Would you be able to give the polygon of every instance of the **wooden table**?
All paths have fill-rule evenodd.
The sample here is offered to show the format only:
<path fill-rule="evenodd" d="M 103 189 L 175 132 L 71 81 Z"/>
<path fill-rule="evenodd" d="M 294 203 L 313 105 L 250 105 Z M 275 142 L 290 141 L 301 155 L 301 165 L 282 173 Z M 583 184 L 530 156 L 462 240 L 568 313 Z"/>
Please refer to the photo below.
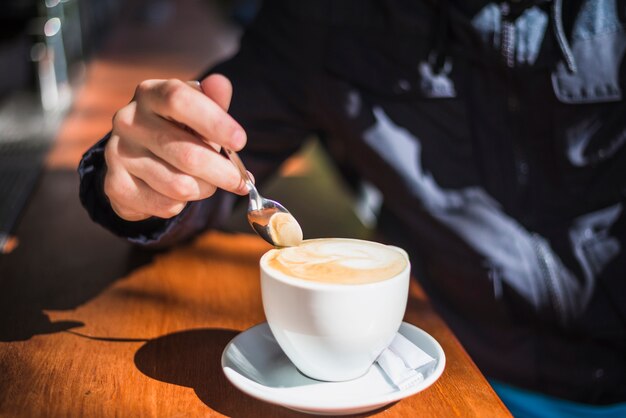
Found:
<path fill-rule="evenodd" d="M 177 416 L 286 417 L 303 415 L 253 399 L 236 389 L 225 379 L 220 366 L 220 354 L 227 343 L 241 331 L 264 321 L 260 297 L 258 259 L 269 247 L 258 238 L 250 235 L 209 232 L 188 244 L 157 254 L 134 248 L 91 222 L 77 200 L 78 181 L 75 169 L 80 154 L 110 127 L 111 114 L 128 100 L 137 82 L 148 77 L 179 77 L 186 80 L 231 49 L 217 48 L 209 42 L 191 43 L 201 36 L 216 42 L 221 24 L 202 11 L 201 2 L 180 0 L 175 18 L 159 30 L 122 24 L 98 58 L 89 64 L 86 80 L 52 150 L 38 188 L 18 230 L 20 246 L 9 256 L 0 256 L 0 417 L 173 417 Z M 496 417 L 511 416 L 446 325 L 433 310 L 414 280 L 405 320 L 426 330 L 441 343 L 448 359 L 442 378 L 426 390 L 372 414 L 387 417 Z M 219 31 L 210 35 L 197 31 Z"/>
<path fill-rule="evenodd" d="M 265 417 L 302 415 L 254 399 L 240 392 L 225 379 L 220 366 L 220 355 L 226 344 L 241 331 L 264 321 L 260 295 L 258 259 L 269 246 L 252 235 L 211 232 L 200 237 L 191 244 L 149 257 L 143 254 L 127 257 L 134 250 L 124 245 L 119 246 L 127 251 L 105 252 L 99 262 L 92 253 L 90 263 L 68 268 L 64 276 L 56 277 L 62 289 L 67 278 L 72 287 L 88 289 L 85 302 L 71 309 L 43 309 L 50 322 L 40 321 L 39 327 L 29 328 L 24 318 L 31 319 L 37 312 L 21 317 L 14 312 L 10 320 L 15 321 L 13 334 L 5 331 L 3 340 L 15 340 L 0 343 L 0 416 L 70 416 L 93 417 L 119 416 L 140 417 L 202 416 Z M 507 411 L 449 329 L 432 309 L 414 280 L 405 320 L 426 330 L 440 342 L 447 356 L 447 367 L 440 379 L 428 389 L 379 411 L 376 415 L 392 417 L 423 416 L 490 417 L 509 416 Z M 109 270 L 134 258 L 129 273 L 103 283 L 99 270 L 107 263 Z M 93 273 L 102 290 L 90 298 L 94 286 Z M 135 268 L 137 258 L 143 258 L 144 265 Z M 12 290 L 19 300 L 24 292 Z M 48 277 L 44 285 L 55 287 Z"/>

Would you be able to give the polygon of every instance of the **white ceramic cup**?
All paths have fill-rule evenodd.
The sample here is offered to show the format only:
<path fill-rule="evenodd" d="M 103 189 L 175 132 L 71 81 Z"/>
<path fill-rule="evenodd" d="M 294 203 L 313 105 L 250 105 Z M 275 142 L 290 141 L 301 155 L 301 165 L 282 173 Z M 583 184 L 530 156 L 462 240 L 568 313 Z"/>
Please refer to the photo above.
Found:
<path fill-rule="evenodd" d="M 410 263 L 405 251 L 396 247 L 390 247 L 402 253 L 406 260 L 406 267 L 398 274 L 388 279 L 365 284 L 336 284 L 315 282 L 292 277 L 268 266 L 267 259 L 271 251 L 265 254 L 260 261 L 263 306 L 268 323 L 277 342 L 288 357 L 302 373 L 314 379 L 326 381 L 344 381 L 358 378 L 366 373 L 379 355 L 391 342 L 402 322 L 407 303 L 410 273 Z"/>

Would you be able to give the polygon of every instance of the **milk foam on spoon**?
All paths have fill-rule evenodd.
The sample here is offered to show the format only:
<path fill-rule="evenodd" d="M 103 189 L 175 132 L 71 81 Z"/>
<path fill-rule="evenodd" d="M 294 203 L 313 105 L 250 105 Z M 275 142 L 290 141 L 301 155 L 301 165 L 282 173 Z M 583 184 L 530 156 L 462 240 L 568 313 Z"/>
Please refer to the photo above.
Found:
<path fill-rule="evenodd" d="M 303 235 L 301 228 L 297 221 L 290 213 L 281 212 L 277 212 L 271 216 L 268 227 L 270 236 L 275 244 L 280 247 L 290 247 L 299 245 L 302 241 Z"/>

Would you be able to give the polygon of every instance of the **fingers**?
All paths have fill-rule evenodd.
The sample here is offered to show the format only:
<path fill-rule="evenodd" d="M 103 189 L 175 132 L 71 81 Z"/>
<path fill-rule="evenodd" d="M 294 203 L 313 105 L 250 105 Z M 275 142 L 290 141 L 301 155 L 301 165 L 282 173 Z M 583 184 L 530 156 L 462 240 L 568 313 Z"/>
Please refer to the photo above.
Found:
<path fill-rule="evenodd" d="M 132 160 L 141 157 L 150 158 L 149 154 L 138 155 L 132 153 L 133 145 L 124 146 L 125 141 L 121 141 L 121 149 L 115 149 L 109 144 L 106 148 L 111 152 L 115 151 L 115 157 L 119 157 L 127 168 L 133 167 L 133 174 L 137 175 L 149 184 L 156 184 L 156 182 L 167 182 L 173 179 L 177 173 L 194 177 L 204 182 L 237 194 L 246 194 L 247 190 L 237 169 L 224 157 L 191 133 L 183 129 L 178 125 L 153 115 L 141 115 L 127 116 L 122 113 L 115 119 L 133 119 L 135 123 L 131 124 L 118 121 L 114 124 L 116 133 L 123 138 L 133 138 L 132 142 L 141 148 L 145 148 L 161 160 L 177 170 L 173 171 L 168 167 L 162 167 L 158 169 L 148 164 Z M 197 191 L 183 190 L 177 195 L 162 188 L 156 189 L 173 197 L 180 197 L 187 194 L 201 198 L 208 197 L 205 193 L 210 190 L 200 184 Z M 151 172 L 139 173 L 141 169 L 151 170 Z M 155 174 L 160 177 L 153 179 L 148 177 Z M 177 181 L 182 179 L 181 175 L 176 177 Z"/>
<path fill-rule="evenodd" d="M 134 147 L 121 142 L 119 146 L 119 151 L 125 158 L 125 166 L 130 174 L 146 183 L 150 188 L 159 193 L 174 200 L 186 202 L 200 200 L 207 198 L 213 195 L 216 190 L 216 186 L 200 179 L 187 174 L 177 169 L 173 166 L 145 149 L 140 147 Z"/>
<path fill-rule="evenodd" d="M 141 83 L 138 87 L 135 97 L 141 108 L 149 109 L 164 118 L 187 126 L 197 133 L 204 139 L 235 150 L 239 150 L 245 145 L 246 135 L 243 129 L 223 108 L 200 91 L 186 83 L 179 80 L 169 80 L 165 81 L 149 80 Z M 219 98 L 223 104 L 226 100 L 226 89 L 221 89 Z M 230 93 L 228 99 L 230 102 Z"/>
<path fill-rule="evenodd" d="M 184 83 L 178 80 L 149 80 L 141 83 L 138 87 L 133 101 L 116 113 L 110 138 L 105 149 L 105 157 L 108 168 L 105 179 L 105 192 L 114 211 L 122 218 L 131 221 L 146 219 L 152 216 L 170 218 L 181 212 L 188 201 L 200 200 L 213 195 L 218 187 L 243 196 L 249 192 L 238 171 L 227 158 L 218 153 L 222 146 L 238 151 L 246 142 L 245 131 L 226 113 L 232 94 L 232 86 L 227 78 L 220 75 L 212 75 L 201 82 Z"/>
<path fill-rule="evenodd" d="M 170 218 L 180 213 L 184 209 L 186 202 L 172 199 L 156 191 L 149 186 L 142 180 L 133 176 L 127 171 L 123 169 L 117 164 L 108 165 L 107 174 L 105 178 L 104 187 L 104 191 L 111 203 L 113 210 L 123 219 L 130 221 L 137 221 L 149 218 L 151 216 L 156 216 L 162 218 Z"/>
<path fill-rule="evenodd" d="M 216 103 L 225 111 L 227 111 L 230 105 L 233 89 L 230 80 L 221 74 L 213 74 L 203 79 L 199 84 L 201 89 L 207 97 L 211 98 Z"/>
<path fill-rule="evenodd" d="M 199 91 L 203 92 L 208 97 L 212 99 L 216 103 L 226 112 L 229 108 L 232 96 L 232 85 L 229 79 L 220 74 L 212 74 L 201 81 L 188 81 L 187 84 Z"/>

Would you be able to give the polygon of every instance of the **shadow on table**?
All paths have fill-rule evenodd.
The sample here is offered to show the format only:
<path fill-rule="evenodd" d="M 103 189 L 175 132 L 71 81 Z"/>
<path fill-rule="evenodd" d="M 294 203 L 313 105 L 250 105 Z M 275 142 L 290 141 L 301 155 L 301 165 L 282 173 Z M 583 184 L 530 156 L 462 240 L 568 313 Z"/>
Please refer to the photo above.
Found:
<path fill-rule="evenodd" d="M 269 404 L 253 398 L 236 389 L 226 378 L 221 368 L 221 356 L 226 345 L 240 332 L 226 329 L 195 329 L 165 335 L 149 341 L 136 352 L 134 361 L 137 368 L 146 375 L 159 381 L 192 388 L 203 403 L 215 411 L 230 417 L 310 417 L 311 415 L 295 412 L 282 407 Z M 367 417 L 381 411 L 380 409 L 371 413 L 355 415 L 351 417 Z"/>
<path fill-rule="evenodd" d="M 92 222 L 78 200 L 78 177 L 75 171 L 55 170 L 44 173 L 16 232 L 21 243 L 14 252 L 0 256 L 0 342 L 27 340 L 35 335 L 55 333 L 84 325 L 80 322 L 70 321 L 51 322 L 44 310 L 63 310 L 72 309 L 92 299 L 118 279 L 125 277 L 128 273 L 152 260 L 153 252 L 134 247 Z"/>

